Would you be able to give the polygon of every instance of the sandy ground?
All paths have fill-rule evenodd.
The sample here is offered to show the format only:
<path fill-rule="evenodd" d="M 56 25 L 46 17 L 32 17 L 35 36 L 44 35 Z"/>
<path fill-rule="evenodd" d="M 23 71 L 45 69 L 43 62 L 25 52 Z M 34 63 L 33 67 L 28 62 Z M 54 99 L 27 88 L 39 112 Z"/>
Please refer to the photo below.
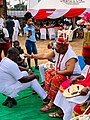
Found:
<path fill-rule="evenodd" d="M 73 39 L 72 43 L 71 41 L 70 43 L 72 47 L 76 54 L 77 55 L 82 55 L 82 49 L 83 39 Z M 46 53 L 50 51 L 50 50 L 47 49 L 47 44 L 48 44 L 50 40 L 38 40 L 36 43 L 38 51 L 38 53 Z M 25 37 L 19 37 L 19 40 L 22 48 L 23 48 L 25 52 L 26 54 L 25 41 Z M 39 60 L 39 62 L 38 60 L 39 64 L 45 63 L 48 61 L 46 60 Z M 32 60 L 32 65 L 34 65 L 34 60 Z"/>

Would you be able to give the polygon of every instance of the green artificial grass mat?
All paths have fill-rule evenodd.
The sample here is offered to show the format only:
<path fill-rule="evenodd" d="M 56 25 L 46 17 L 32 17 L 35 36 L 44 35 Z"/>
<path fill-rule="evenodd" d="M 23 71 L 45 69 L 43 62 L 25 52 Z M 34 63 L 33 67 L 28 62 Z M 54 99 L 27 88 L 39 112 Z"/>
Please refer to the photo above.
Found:
<path fill-rule="evenodd" d="M 7 106 L 3 106 L 2 104 L 6 98 L 6 96 L 2 96 L 4 95 L 0 94 L 0 120 L 48 120 L 46 119 L 51 120 L 61 120 L 63 119 L 57 118 L 52 118 L 48 117 L 48 114 L 54 111 L 56 110 L 54 110 L 47 112 L 42 112 L 41 113 L 40 108 L 44 106 L 42 103 L 42 102 L 41 98 L 37 95 L 38 94 L 32 95 L 32 90 L 28 88 L 25 90 L 20 92 L 18 98 L 17 96 L 16 100 L 18 104 L 17 105 L 12 107 L 13 108 L 8 108 Z M 33 66 L 33 71 L 34 69 L 35 73 L 39 75 L 39 77 L 40 81 L 38 82 L 41 82 L 41 78 L 38 70 L 35 70 Z"/>

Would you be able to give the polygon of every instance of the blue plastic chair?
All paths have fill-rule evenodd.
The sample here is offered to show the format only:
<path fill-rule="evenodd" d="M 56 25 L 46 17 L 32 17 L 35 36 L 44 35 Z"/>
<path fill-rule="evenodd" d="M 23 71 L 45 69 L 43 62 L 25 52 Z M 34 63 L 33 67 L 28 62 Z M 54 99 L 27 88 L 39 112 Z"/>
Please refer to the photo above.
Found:
<path fill-rule="evenodd" d="M 82 71 L 84 67 L 85 67 L 86 63 L 85 64 L 83 56 L 78 56 L 79 64 Z"/>

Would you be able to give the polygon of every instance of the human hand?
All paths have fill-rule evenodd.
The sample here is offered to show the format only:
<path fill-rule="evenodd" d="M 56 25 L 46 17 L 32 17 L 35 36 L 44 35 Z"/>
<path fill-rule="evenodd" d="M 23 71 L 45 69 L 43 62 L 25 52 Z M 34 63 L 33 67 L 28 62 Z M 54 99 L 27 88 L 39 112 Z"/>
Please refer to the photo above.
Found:
<path fill-rule="evenodd" d="M 26 32 L 26 37 L 29 37 L 29 32 Z"/>
<path fill-rule="evenodd" d="M 26 53 L 24 54 L 24 58 L 30 58 L 30 55 Z"/>
<path fill-rule="evenodd" d="M 70 85 L 74 84 L 78 79 L 75 77 L 74 79 L 73 77 L 70 81 Z"/>
<path fill-rule="evenodd" d="M 19 27 L 19 30 L 21 30 L 21 27 Z"/>
<path fill-rule="evenodd" d="M 50 49 L 51 49 L 53 45 L 52 41 L 51 43 L 50 41 L 47 46 L 49 50 Z"/>
<path fill-rule="evenodd" d="M 29 30 L 26 34 L 26 37 L 30 37 L 32 34 L 33 33 Z"/>
<path fill-rule="evenodd" d="M 33 23 L 32 21 L 28 24 L 33 25 L 34 25 L 34 21 Z"/>
<path fill-rule="evenodd" d="M 25 53 L 24 56 L 26 58 L 34 58 L 33 54 L 31 55 Z"/>
<path fill-rule="evenodd" d="M 56 71 L 55 71 L 50 74 L 53 76 L 57 75 L 56 74 Z"/>
<path fill-rule="evenodd" d="M 39 76 L 36 74 L 34 74 L 36 79 L 39 81 Z"/>
<path fill-rule="evenodd" d="M 83 106 L 87 108 L 90 104 L 90 100 L 87 101 L 81 104 L 81 106 Z"/>
<path fill-rule="evenodd" d="M 28 72 L 31 76 L 33 73 L 34 72 L 30 69 L 28 69 Z"/>
<path fill-rule="evenodd" d="M 80 95 L 84 95 L 83 96 L 87 95 L 89 90 L 87 89 L 89 88 L 85 87 L 80 91 Z"/>
<path fill-rule="evenodd" d="M 20 54 L 20 57 L 23 61 L 25 59 L 24 56 L 24 54 Z"/>

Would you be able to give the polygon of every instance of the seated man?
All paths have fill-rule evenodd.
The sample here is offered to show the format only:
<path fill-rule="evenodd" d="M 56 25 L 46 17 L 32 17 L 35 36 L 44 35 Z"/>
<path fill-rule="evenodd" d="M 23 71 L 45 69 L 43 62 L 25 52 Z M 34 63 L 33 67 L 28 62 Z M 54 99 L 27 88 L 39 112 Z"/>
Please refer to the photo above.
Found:
<path fill-rule="evenodd" d="M 61 86 L 63 87 L 60 87 L 60 92 L 59 90 L 55 98 L 54 103 L 54 104 L 60 108 L 62 108 L 58 110 L 58 112 L 52 113 L 48 115 L 51 117 L 53 117 L 62 116 L 64 112 L 63 120 L 69 120 L 73 117 L 72 116 L 73 109 L 76 104 L 80 104 L 86 101 L 89 97 L 89 89 L 87 88 L 90 88 L 90 46 L 85 46 L 83 49 L 83 55 L 86 65 L 84 69 L 82 71 L 81 75 L 70 80 L 68 80 L 62 83 Z M 80 93 L 81 96 L 71 98 L 67 98 L 67 100 L 62 94 L 62 93 L 66 88 L 70 86 L 70 84 L 73 84 L 71 83 L 75 84 L 79 84 L 84 86 L 86 87 L 82 89 Z M 61 110 L 62 109 L 62 112 Z"/>
<path fill-rule="evenodd" d="M 76 83 L 77 84 L 81 84 L 85 86 L 87 86 L 89 81 L 83 80 L 87 78 L 87 76 L 90 72 L 90 54 L 89 56 L 90 52 L 90 46 L 85 46 L 83 49 L 83 54 L 82 52 L 84 59 L 84 60 L 86 64 L 83 70 L 82 71 L 80 76 L 77 76 L 70 80 L 68 80 L 62 83 L 61 87 L 60 85 L 60 90 L 63 91 L 68 87 L 70 86 L 70 84 Z M 84 81 L 84 82 L 83 83 L 83 81 Z"/>
<path fill-rule="evenodd" d="M 45 72 L 47 69 L 45 66 L 45 64 L 40 64 L 39 67 L 39 69 L 42 81 L 41 85 L 44 86 L 45 82 Z M 48 44 L 47 48 L 49 49 L 53 49 L 54 50 L 56 45 L 55 41 L 50 41 Z M 52 59 L 48 59 L 48 61 L 52 62 L 50 63 L 55 63 L 55 61 L 53 57 Z M 48 63 L 49 62 L 45 63 L 48 64 Z"/>
<path fill-rule="evenodd" d="M 63 82 L 67 80 L 67 77 L 72 75 L 73 74 L 81 74 L 81 70 L 79 65 L 77 56 L 76 55 L 73 51 L 69 44 L 68 40 L 65 39 L 61 37 L 56 41 L 56 48 L 48 53 L 44 53 L 31 55 L 26 55 L 26 57 L 28 57 L 38 59 L 53 59 L 51 58 L 55 57 L 55 69 L 50 69 L 46 70 L 45 77 L 45 90 L 46 90 L 48 94 L 48 98 L 50 99 L 50 102 L 42 108 L 40 110 L 44 112 L 49 110 L 55 108 L 55 106 L 53 104 L 54 99 L 60 86 Z"/>
<path fill-rule="evenodd" d="M 57 117 L 63 117 L 63 120 L 70 120 L 72 117 L 73 110 L 76 105 L 76 104 L 80 104 L 85 102 L 89 97 L 89 95 L 90 93 L 88 88 L 86 87 L 85 87 L 81 90 L 80 95 L 80 96 L 69 98 L 65 98 L 61 92 L 59 90 L 55 98 L 54 103 L 54 104 L 60 108 L 57 112 L 50 113 L 49 116 L 52 117 L 56 118 Z"/>
<path fill-rule="evenodd" d="M 18 59 L 18 65 L 20 66 L 27 67 L 27 63 L 25 61 L 24 56 L 23 58 L 24 51 L 20 46 L 20 45 L 19 41 L 14 41 L 13 44 L 14 47 L 18 49 L 20 55 Z"/>
<path fill-rule="evenodd" d="M 3 105 L 7 105 L 8 107 L 12 107 L 12 106 L 17 104 L 17 103 L 14 98 L 18 96 L 18 92 L 19 92 L 29 87 L 33 88 L 44 101 L 48 100 L 47 99 L 47 94 L 40 85 L 37 80 L 38 79 L 38 75 L 34 74 L 33 74 L 29 76 L 27 71 L 22 71 L 26 69 L 21 67 L 20 70 L 17 64 L 17 62 L 19 55 L 19 51 L 15 48 L 9 48 L 8 52 L 7 57 L 4 57 L 0 63 L 0 84 L 1 82 L 0 87 L 0 93 L 1 93 L 7 96 L 8 97 L 4 103 L 3 104 Z"/>

